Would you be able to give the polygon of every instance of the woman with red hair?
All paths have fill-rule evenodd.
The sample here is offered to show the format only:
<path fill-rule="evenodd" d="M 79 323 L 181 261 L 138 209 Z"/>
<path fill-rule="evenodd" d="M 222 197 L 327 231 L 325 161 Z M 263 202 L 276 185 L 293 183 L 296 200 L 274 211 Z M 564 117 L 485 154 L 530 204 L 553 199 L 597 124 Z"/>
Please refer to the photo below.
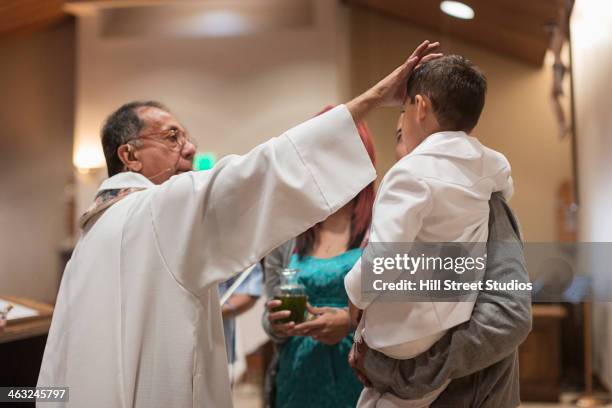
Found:
<path fill-rule="evenodd" d="M 342 408 L 355 406 L 363 387 L 348 364 L 348 354 L 352 345 L 352 330 L 348 310 L 348 298 L 344 288 L 344 277 L 360 257 L 367 238 L 371 220 L 375 191 L 373 182 L 363 190 L 349 203 L 326 219 L 274 251 L 264 259 L 267 298 L 272 299 L 278 286 L 282 269 L 289 268 L 298 270 L 297 280 L 305 287 L 309 302 L 308 309 L 311 319 L 303 323 L 279 323 L 288 318 L 291 312 L 277 309 L 282 302 L 269 299 L 263 321 L 264 328 L 277 346 L 276 360 L 271 365 L 266 385 L 267 405 L 276 408 L 324 407 Z M 357 125 L 359 133 L 371 160 L 375 164 L 374 146 L 366 125 L 362 122 Z M 328 105 L 320 114 L 334 108 Z"/>

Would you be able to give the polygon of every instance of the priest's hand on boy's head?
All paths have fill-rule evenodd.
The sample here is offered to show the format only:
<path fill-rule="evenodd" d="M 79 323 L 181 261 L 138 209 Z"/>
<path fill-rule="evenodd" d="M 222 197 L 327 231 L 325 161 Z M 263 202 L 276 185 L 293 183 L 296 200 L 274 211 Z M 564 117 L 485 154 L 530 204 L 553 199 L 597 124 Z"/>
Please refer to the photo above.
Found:
<path fill-rule="evenodd" d="M 385 106 L 398 106 L 402 105 L 406 97 L 406 87 L 407 81 L 415 67 L 421 64 L 442 56 L 442 54 L 434 52 L 440 48 L 439 42 L 431 43 L 428 41 L 423 41 L 414 51 L 405 62 L 384 78 L 365 92 L 346 104 L 347 109 L 348 109 L 356 122 L 362 120 L 366 114 L 375 108 Z"/>
<path fill-rule="evenodd" d="M 428 41 L 423 41 L 414 51 L 402 65 L 397 68 L 390 74 L 374 86 L 371 90 L 379 99 L 378 106 L 398 106 L 402 105 L 406 97 L 406 83 L 415 67 L 420 64 L 442 56 L 442 54 L 434 53 L 440 46 L 440 42 L 431 43 Z"/>
<path fill-rule="evenodd" d="M 439 42 L 430 43 L 429 41 L 423 41 L 414 51 L 401 67 L 399 67 L 390 75 L 397 74 L 393 82 L 394 92 L 389 94 L 383 102 L 382 106 L 399 106 L 403 105 L 406 98 L 407 89 L 406 88 L 406 84 L 414 69 L 422 64 L 440 57 L 444 54 L 438 53 L 433 53 L 441 47 Z M 390 77 L 386 77 L 384 81 Z"/>

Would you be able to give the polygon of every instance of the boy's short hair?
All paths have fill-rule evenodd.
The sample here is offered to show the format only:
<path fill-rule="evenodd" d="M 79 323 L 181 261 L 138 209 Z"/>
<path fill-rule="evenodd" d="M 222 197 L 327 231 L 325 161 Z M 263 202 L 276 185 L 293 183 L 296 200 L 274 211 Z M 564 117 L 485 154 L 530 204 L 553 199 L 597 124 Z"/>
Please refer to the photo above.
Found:
<path fill-rule="evenodd" d="M 431 100 L 434 112 L 439 123 L 445 130 L 449 130 L 470 132 L 477 124 L 484 106 L 487 87 L 486 77 L 470 60 L 458 55 L 447 55 L 424 64 L 415 69 L 408 81 L 407 88 L 407 96 L 413 104 L 416 94 L 426 96 Z"/>

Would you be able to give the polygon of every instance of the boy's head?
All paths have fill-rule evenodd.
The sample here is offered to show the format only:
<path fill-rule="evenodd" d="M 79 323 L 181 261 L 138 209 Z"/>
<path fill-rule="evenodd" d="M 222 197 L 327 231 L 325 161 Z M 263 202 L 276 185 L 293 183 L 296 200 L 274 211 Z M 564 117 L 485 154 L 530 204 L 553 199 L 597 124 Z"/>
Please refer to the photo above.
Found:
<path fill-rule="evenodd" d="M 464 131 L 468 133 L 476 126 L 484 106 L 487 83 L 484 74 L 466 58 L 456 55 L 447 55 L 424 64 L 415 69 L 408 81 L 407 88 L 407 96 L 400 121 L 402 137 L 397 140 L 405 144 L 404 149 L 410 152 L 423 140 L 428 136 L 439 131 Z"/>

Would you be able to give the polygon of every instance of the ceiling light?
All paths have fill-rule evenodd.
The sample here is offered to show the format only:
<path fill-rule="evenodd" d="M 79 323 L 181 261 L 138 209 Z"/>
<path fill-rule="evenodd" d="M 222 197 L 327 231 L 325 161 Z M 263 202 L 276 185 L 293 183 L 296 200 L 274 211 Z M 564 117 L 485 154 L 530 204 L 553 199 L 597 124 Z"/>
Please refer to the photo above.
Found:
<path fill-rule="evenodd" d="M 441 2 L 440 9 L 445 13 L 453 17 L 461 19 L 468 20 L 473 19 L 475 14 L 473 9 L 469 6 L 463 3 L 456 1 L 450 1 L 446 0 Z"/>
<path fill-rule="evenodd" d="M 191 31 L 200 35 L 214 37 L 219 37 L 234 36 L 244 34 L 249 31 L 250 26 L 248 20 L 245 16 L 232 11 L 220 10 L 208 12 L 196 17 L 198 24 L 190 29 Z"/>

